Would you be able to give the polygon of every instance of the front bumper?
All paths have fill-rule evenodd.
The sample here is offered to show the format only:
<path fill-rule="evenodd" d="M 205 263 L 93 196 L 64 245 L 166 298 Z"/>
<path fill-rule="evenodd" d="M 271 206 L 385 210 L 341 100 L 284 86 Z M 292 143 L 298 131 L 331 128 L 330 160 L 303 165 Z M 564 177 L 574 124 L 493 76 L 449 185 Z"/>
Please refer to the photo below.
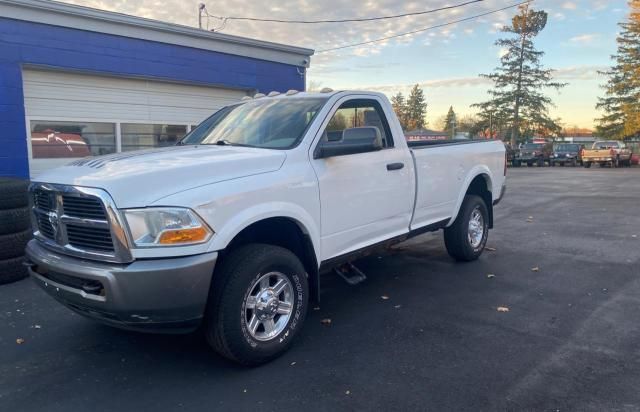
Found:
<path fill-rule="evenodd" d="M 36 240 L 30 240 L 26 252 L 31 278 L 43 289 L 61 303 L 78 313 L 107 324 L 126 329 L 154 332 L 180 333 L 195 330 L 203 318 L 214 268 L 218 256 L 217 252 L 185 257 L 135 261 L 129 264 L 118 264 L 90 261 L 55 253 L 45 248 Z"/>
<path fill-rule="evenodd" d="M 576 161 L 577 163 L 578 159 L 575 157 L 557 157 L 555 158 L 550 158 L 551 162 L 558 163 L 564 163 Z"/>

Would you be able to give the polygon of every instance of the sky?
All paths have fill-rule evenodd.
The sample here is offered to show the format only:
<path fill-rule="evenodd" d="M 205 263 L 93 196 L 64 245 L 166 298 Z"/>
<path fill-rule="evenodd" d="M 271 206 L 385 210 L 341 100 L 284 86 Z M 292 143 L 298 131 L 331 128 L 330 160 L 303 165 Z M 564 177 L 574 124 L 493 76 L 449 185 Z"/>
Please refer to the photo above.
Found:
<path fill-rule="evenodd" d="M 510 22 L 517 9 L 511 9 L 473 20 L 369 45 L 322 53 L 326 49 L 390 36 L 479 14 L 515 4 L 518 0 L 486 0 L 466 6 L 431 14 L 371 22 L 309 25 L 237 21 L 229 20 L 221 32 L 315 49 L 307 78 L 310 85 L 340 89 L 363 89 L 381 91 L 390 96 L 398 92 L 407 93 L 415 83 L 424 88 L 428 104 L 427 119 L 431 127 L 436 127 L 451 105 L 459 116 L 475 113 L 471 104 L 486 100 L 491 83 L 477 75 L 491 72 L 499 63 L 501 51 L 493 42 L 506 35 L 499 29 Z M 550 114 L 567 127 L 592 128 L 599 114 L 595 107 L 606 78 L 598 73 L 612 64 L 610 57 L 615 52 L 618 23 L 626 19 L 628 11 L 626 0 L 533 0 L 532 7 L 549 13 L 548 25 L 535 40 L 538 49 L 544 51 L 543 64 L 548 68 L 556 70 L 554 77 L 570 84 L 559 92 L 548 92 L 555 104 Z M 466 0 L 425 0 L 421 1 L 379 0 L 273 0 L 269 2 L 250 0 L 203 0 L 210 15 L 307 20 L 357 18 L 390 15 L 426 10 L 462 3 Z M 62 0 L 70 3 L 197 27 L 197 4 L 202 0 Z M 210 29 L 219 28 L 222 22 L 213 18 L 204 20 Z"/>

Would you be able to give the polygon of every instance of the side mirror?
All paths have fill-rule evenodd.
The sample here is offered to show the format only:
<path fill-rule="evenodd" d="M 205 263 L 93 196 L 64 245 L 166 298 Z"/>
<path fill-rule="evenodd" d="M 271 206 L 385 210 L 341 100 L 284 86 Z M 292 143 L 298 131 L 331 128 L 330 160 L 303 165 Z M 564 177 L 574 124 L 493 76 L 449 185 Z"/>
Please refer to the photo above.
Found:
<path fill-rule="evenodd" d="M 316 159 L 378 151 L 383 148 L 382 139 L 379 129 L 376 127 L 368 126 L 366 127 L 361 127 L 346 129 L 342 132 L 342 139 L 334 141 L 322 141 L 318 146 L 314 155 Z"/>

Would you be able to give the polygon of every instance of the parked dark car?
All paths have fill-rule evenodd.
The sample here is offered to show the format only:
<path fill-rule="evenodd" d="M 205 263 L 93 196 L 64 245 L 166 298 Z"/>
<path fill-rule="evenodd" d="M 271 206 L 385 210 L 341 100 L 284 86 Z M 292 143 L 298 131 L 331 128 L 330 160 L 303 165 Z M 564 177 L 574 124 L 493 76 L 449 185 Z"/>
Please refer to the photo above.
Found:
<path fill-rule="evenodd" d="M 505 145 L 506 154 L 507 158 L 507 164 L 513 165 L 514 160 L 517 155 L 518 152 L 519 154 L 519 150 L 518 148 L 514 148 L 511 144 L 507 143 L 504 143 Z"/>
<path fill-rule="evenodd" d="M 551 156 L 550 163 L 552 167 L 558 165 L 562 166 L 566 165 L 570 165 L 574 167 L 582 164 L 582 160 L 581 153 L 584 145 L 579 144 L 575 143 L 562 143 L 556 145 Z"/>
<path fill-rule="evenodd" d="M 552 152 L 554 151 L 551 143 L 525 143 L 520 148 L 519 152 L 514 159 L 513 164 L 515 167 L 519 167 L 524 163 L 531 167 L 535 164 L 540 167 L 545 166 L 545 162 L 550 162 Z"/>

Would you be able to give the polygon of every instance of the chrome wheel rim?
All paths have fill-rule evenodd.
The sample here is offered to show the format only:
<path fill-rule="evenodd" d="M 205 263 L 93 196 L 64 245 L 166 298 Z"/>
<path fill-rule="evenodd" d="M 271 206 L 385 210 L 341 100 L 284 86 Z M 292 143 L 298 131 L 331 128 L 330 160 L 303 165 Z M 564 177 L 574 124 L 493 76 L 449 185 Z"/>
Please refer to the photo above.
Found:
<path fill-rule="evenodd" d="M 243 310 L 244 319 L 249 333 L 253 338 L 259 341 L 269 341 L 279 335 L 286 327 L 291 316 L 294 301 L 293 286 L 290 280 L 283 274 L 279 272 L 270 272 L 257 279 L 249 288 L 246 295 Z"/>
<path fill-rule="evenodd" d="M 477 249 L 480 245 L 482 241 L 484 234 L 484 219 L 479 206 L 472 211 L 469 222 L 468 229 L 468 240 L 473 249 Z"/>

